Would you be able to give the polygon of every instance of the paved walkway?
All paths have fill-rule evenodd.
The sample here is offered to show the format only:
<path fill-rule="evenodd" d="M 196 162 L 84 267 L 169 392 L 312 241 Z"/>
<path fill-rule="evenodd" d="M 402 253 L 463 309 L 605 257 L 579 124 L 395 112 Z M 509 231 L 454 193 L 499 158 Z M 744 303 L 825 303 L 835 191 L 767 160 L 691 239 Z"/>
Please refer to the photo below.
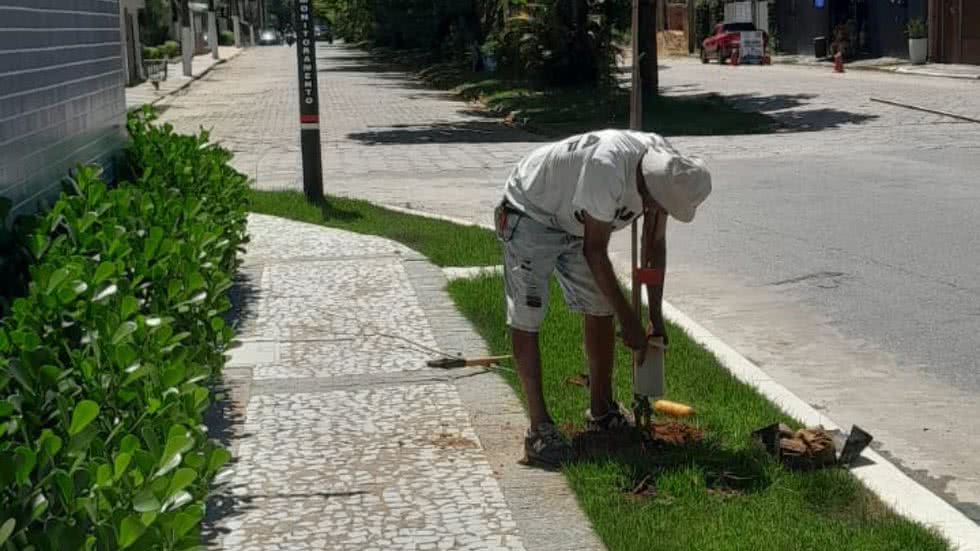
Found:
<path fill-rule="evenodd" d="M 179 91 L 195 80 L 207 73 L 218 64 L 233 58 L 240 54 L 242 49 L 234 47 L 219 47 L 219 53 L 220 59 L 215 60 L 210 52 L 205 54 L 194 56 L 192 64 L 192 77 L 183 76 L 182 62 L 179 58 L 168 64 L 166 80 L 160 82 L 158 87 L 154 87 L 150 81 L 146 81 L 138 85 L 126 88 L 126 102 L 128 110 L 132 110 L 143 105 L 155 103 L 166 97 Z"/>
<path fill-rule="evenodd" d="M 242 347 L 235 350 L 224 374 L 233 398 L 224 416 L 232 425 L 219 433 L 229 438 L 236 460 L 229 483 L 208 510 L 213 515 L 209 529 L 213 547 L 237 551 L 286 551 L 428 549 L 489 550 L 602 550 L 560 475 L 519 466 L 524 418 L 520 404 L 499 375 L 470 368 L 451 371 L 426 368 L 425 362 L 436 355 L 433 349 L 485 355 L 482 343 L 446 295 L 443 272 L 409 249 L 387 240 L 253 214 L 248 224 L 251 237 L 235 300 Z"/>

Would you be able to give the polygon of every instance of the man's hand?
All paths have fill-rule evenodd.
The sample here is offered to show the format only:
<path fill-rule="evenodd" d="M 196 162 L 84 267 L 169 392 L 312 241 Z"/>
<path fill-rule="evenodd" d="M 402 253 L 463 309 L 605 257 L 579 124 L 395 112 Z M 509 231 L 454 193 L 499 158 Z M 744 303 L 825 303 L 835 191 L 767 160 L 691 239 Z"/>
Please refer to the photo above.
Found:
<path fill-rule="evenodd" d="M 647 348 L 647 335 L 640 320 L 634 316 L 630 316 L 622 326 L 622 338 L 625 345 L 632 350 L 644 353 Z"/>

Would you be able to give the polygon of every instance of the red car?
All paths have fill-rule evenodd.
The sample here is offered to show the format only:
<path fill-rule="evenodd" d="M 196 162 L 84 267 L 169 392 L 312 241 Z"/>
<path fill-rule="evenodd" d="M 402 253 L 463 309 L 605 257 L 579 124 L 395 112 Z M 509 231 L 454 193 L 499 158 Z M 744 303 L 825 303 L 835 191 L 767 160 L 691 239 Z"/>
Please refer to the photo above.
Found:
<path fill-rule="evenodd" d="M 701 59 L 702 63 L 708 63 L 711 57 L 715 57 L 722 64 L 731 57 L 732 52 L 738 50 L 741 36 L 741 32 L 758 30 L 754 24 L 749 22 L 741 23 L 720 23 L 715 26 L 714 33 L 703 41 L 701 51 Z M 768 34 L 763 31 L 763 47 L 768 48 Z"/>

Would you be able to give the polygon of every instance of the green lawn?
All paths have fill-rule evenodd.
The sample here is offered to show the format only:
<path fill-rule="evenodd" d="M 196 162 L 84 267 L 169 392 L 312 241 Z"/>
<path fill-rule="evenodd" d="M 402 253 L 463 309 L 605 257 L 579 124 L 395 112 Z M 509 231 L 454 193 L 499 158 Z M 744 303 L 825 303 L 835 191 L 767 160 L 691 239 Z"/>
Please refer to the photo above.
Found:
<path fill-rule="evenodd" d="M 788 472 L 750 444 L 750 431 L 776 421 L 796 424 L 750 387 L 737 381 L 707 352 L 671 325 L 667 375 L 668 398 L 693 405 L 698 412 L 693 422 L 707 433 L 701 445 L 664 451 L 650 456 L 627 455 L 574 465 L 563 470 L 579 500 L 609 550 L 828 550 L 869 551 L 948 550 L 940 537 L 892 513 L 844 469 L 802 473 Z M 565 383 L 566 379 L 585 370 L 580 317 L 565 308 L 559 290 L 553 284 L 550 311 L 541 332 L 545 394 L 557 423 L 580 427 L 588 400 L 587 389 Z M 502 276 L 486 276 L 449 283 L 449 291 L 459 308 L 474 323 L 494 354 L 509 354 Z M 630 355 L 619 346 L 615 371 L 617 399 L 630 404 Z M 648 474 L 655 483 L 657 496 L 641 501 L 625 492 Z M 515 374 L 503 374 L 519 392 Z"/>
<path fill-rule="evenodd" d="M 618 88 L 602 94 L 593 88 L 553 88 L 534 86 L 525 81 L 505 78 L 485 73 L 474 73 L 459 65 L 450 63 L 426 64 L 422 56 L 401 52 L 385 52 L 384 56 L 417 71 L 422 79 L 435 87 L 452 91 L 467 99 L 480 101 L 492 112 L 505 116 L 524 128 L 546 136 L 563 136 L 607 127 L 628 128 L 629 93 Z M 646 99 L 644 129 L 667 136 L 752 134 L 772 132 L 776 128 L 774 120 L 763 114 L 740 111 L 729 105 L 720 96 L 679 97 L 664 95 Z"/>
<path fill-rule="evenodd" d="M 750 431 L 776 421 L 796 424 L 750 387 L 737 381 L 707 352 L 671 325 L 667 377 L 669 398 L 693 405 L 698 413 L 692 422 L 707 433 L 702 444 L 640 456 L 628 454 L 570 466 L 563 470 L 584 509 L 609 550 L 747 550 L 936 551 L 949 549 L 939 536 L 888 511 L 845 470 L 829 470 L 807 474 L 789 472 L 749 444 Z M 253 211 L 394 239 L 418 250 L 442 266 L 499 265 L 500 250 L 491 231 L 394 212 L 360 201 L 330 198 L 330 208 L 320 209 L 307 205 L 301 194 L 290 192 L 252 192 Z M 585 371 L 580 318 L 565 308 L 558 290 L 553 284 L 550 312 L 541 330 L 545 391 L 552 414 L 561 425 L 580 427 L 587 400 L 587 389 L 565 383 L 566 378 Z M 452 282 L 448 290 L 460 309 L 475 325 L 494 353 L 510 353 L 504 308 L 503 281 L 499 275 Z M 629 355 L 619 346 L 616 368 L 616 398 L 630 402 Z M 637 498 L 626 493 L 648 474 L 656 489 L 655 497 Z M 513 373 L 502 373 L 520 395 L 520 390 Z"/>
<path fill-rule="evenodd" d="M 500 247 L 491 232 L 477 226 L 463 226 L 439 220 L 404 214 L 358 200 L 328 196 L 325 206 L 319 207 L 309 204 L 302 193 L 286 191 L 265 191 L 251 190 L 250 195 L 251 211 L 360 233 L 381 236 L 397 241 L 423 254 L 438 266 L 486 266 L 500 264 Z"/>

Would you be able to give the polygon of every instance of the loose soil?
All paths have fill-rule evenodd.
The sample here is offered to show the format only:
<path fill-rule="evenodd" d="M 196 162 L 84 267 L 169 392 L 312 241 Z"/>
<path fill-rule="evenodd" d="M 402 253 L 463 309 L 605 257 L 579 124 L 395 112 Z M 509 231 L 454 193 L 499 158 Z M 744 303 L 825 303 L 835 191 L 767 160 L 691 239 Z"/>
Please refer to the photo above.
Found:
<path fill-rule="evenodd" d="M 705 437 L 703 431 L 690 425 L 676 422 L 654 424 L 648 434 L 634 428 L 596 432 L 586 432 L 567 425 L 561 428 L 569 435 L 576 457 L 580 460 L 587 460 L 592 458 L 639 453 L 650 453 L 658 449 L 673 447 L 681 447 L 698 443 Z"/>
<path fill-rule="evenodd" d="M 444 449 L 470 449 L 480 447 L 477 443 L 472 440 L 446 433 L 443 433 L 434 438 L 431 439 L 431 443 L 437 447 Z"/>

